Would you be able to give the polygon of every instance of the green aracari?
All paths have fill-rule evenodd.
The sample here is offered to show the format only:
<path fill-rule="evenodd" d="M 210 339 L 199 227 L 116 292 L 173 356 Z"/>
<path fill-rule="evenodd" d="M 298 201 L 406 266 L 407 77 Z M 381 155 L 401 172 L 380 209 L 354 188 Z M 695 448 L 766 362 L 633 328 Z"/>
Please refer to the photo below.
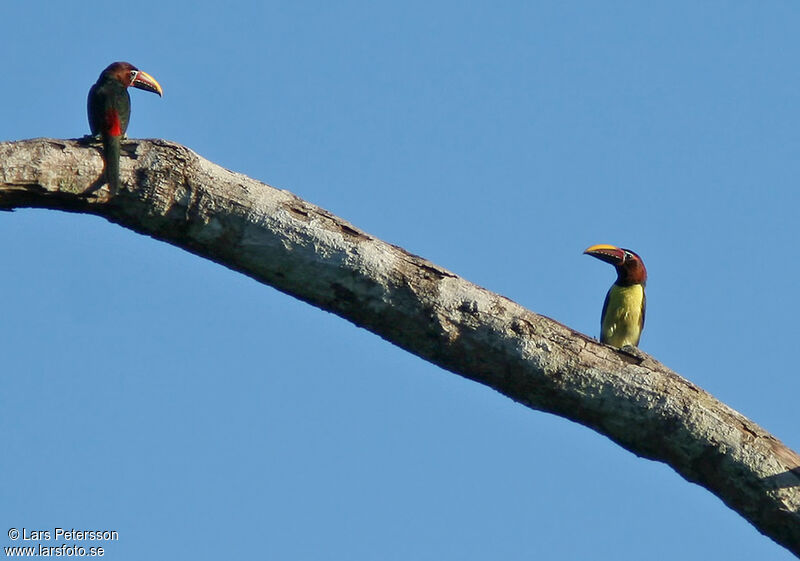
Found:
<path fill-rule="evenodd" d="M 90 129 L 93 136 L 99 136 L 103 144 L 106 179 L 112 191 L 118 192 L 120 187 L 119 165 L 121 141 L 127 129 L 130 117 L 130 98 L 127 88 L 132 87 L 163 95 L 163 91 L 159 83 L 150 75 L 127 62 L 114 62 L 104 70 L 89 91 L 87 105 Z"/>
<path fill-rule="evenodd" d="M 645 291 L 647 272 L 642 260 L 634 251 L 605 244 L 590 246 L 584 253 L 611 264 L 616 268 L 617 279 L 606 295 L 601 317 L 601 342 L 620 348 L 627 346 L 638 346 L 645 321 L 646 300 Z"/>

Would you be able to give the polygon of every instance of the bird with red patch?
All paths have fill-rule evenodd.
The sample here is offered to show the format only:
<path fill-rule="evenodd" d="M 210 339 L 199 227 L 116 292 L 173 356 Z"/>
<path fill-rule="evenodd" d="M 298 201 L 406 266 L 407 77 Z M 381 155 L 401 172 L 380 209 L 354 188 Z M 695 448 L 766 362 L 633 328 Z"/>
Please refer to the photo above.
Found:
<path fill-rule="evenodd" d="M 90 129 L 93 136 L 100 136 L 103 144 L 105 163 L 105 173 L 107 181 L 113 192 L 118 192 L 120 187 L 119 164 L 121 140 L 126 132 L 130 116 L 130 96 L 127 89 L 133 87 L 163 95 L 163 91 L 159 83 L 150 75 L 127 62 L 114 62 L 105 69 L 89 91 L 87 105 Z"/>
<path fill-rule="evenodd" d="M 641 258 L 631 250 L 605 244 L 599 244 L 587 248 L 584 253 L 614 266 L 617 273 L 617 279 L 606 295 L 601 316 L 601 341 L 619 349 L 628 346 L 637 347 L 644 327 L 646 306 L 645 287 L 647 279 L 647 271 Z"/>

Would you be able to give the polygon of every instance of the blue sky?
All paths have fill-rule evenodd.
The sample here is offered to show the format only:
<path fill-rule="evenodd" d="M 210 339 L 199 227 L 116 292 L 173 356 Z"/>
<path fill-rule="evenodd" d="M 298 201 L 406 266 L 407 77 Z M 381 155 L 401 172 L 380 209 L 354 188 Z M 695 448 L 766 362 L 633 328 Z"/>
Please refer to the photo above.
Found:
<path fill-rule="evenodd" d="M 144 2 L 130 4 L 9 2 L 0 4 L 4 45 L 0 140 L 87 134 L 85 95 L 105 65 L 126 59 L 160 80 L 165 97 L 133 90 L 129 137 L 174 140 L 227 168 L 295 193 L 368 231 L 582 332 L 597 336 L 602 299 L 615 274 L 610 267 L 580 253 L 595 242 L 634 248 L 649 267 L 648 312 L 641 348 L 765 427 L 794 449 L 800 449 L 797 413 L 800 379 L 795 371 L 798 235 L 800 6 L 793 3 L 696 2 L 567 2 L 237 3 Z M 210 262 L 93 217 L 25 209 L 0 216 L 2 294 L 0 428 L 4 434 L 0 523 L 3 529 L 116 529 L 121 540 L 104 544 L 109 559 L 476 560 L 792 559 L 704 489 L 685 482 L 668 467 L 635 457 L 598 434 L 561 418 L 531 411 L 484 387 L 447 373 L 338 318 Z"/>

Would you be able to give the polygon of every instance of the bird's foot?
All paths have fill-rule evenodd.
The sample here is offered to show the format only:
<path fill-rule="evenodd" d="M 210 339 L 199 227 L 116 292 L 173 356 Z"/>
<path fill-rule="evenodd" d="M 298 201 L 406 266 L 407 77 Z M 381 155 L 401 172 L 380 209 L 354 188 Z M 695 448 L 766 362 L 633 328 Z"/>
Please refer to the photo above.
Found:
<path fill-rule="evenodd" d="M 101 142 L 101 138 L 100 135 L 95 135 L 87 134 L 77 139 L 79 143 L 84 144 L 92 144 Z"/>
<path fill-rule="evenodd" d="M 635 346 L 633 345 L 625 345 L 618 350 L 627 355 L 638 359 L 640 364 L 649 357 Z"/>

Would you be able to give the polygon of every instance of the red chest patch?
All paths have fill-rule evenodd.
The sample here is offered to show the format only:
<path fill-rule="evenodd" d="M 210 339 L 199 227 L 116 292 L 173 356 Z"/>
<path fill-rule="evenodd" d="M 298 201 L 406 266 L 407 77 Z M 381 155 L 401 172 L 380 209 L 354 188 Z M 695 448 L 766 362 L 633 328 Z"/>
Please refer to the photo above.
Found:
<path fill-rule="evenodd" d="M 112 136 L 121 136 L 122 132 L 121 129 L 121 125 L 118 113 L 115 109 L 109 109 L 106 113 L 106 129 L 108 133 Z"/>

